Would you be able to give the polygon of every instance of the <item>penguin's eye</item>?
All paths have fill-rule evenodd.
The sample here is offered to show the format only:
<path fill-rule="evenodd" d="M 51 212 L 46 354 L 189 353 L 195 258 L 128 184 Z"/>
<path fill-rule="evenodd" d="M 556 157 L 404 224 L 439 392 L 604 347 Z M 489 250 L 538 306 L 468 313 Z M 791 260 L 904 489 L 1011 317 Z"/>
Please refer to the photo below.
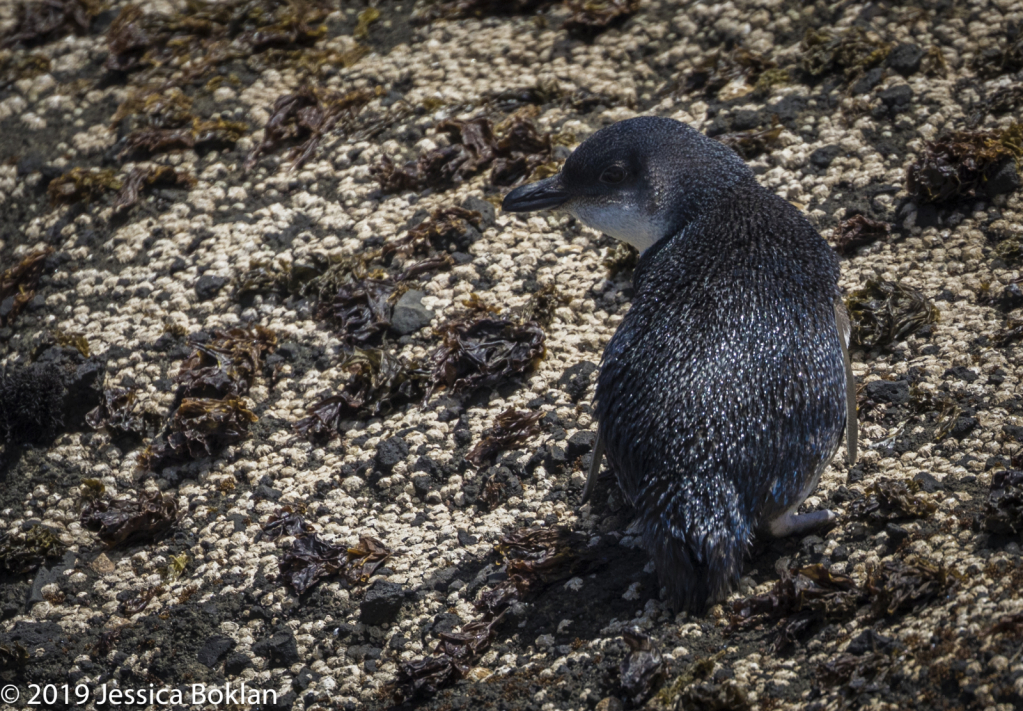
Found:
<path fill-rule="evenodd" d="M 624 168 L 618 165 L 612 165 L 604 170 L 599 177 L 600 182 L 612 185 L 620 183 L 626 178 L 626 172 Z"/>

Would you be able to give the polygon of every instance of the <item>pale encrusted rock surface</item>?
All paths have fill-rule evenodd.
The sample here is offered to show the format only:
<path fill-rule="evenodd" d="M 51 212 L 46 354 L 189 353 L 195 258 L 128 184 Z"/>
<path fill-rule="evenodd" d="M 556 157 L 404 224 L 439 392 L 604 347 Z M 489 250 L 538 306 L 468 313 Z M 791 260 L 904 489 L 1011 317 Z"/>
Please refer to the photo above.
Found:
<path fill-rule="evenodd" d="M 378 2 L 379 17 L 362 40 L 351 37 L 363 4 L 343 2 L 304 51 L 344 52 L 351 62 L 315 60 L 313 73 L 243 57 L 224 65 L 222 80 L 183 83 L 201 119 L 241 121 L 247 128 L 237 142 L 123 158 L 114 113 L 139 88 L 137 76 L 108 70 L 105 31 L 125 3 L 115 2 L 82 33 L 5 51 L 0 94 L 0 272 L 47 245 L 55 249 L 34 300 L 0 334 L 0 366 L 19 367 L 52 347 L 55 332 L 85 336 L 106 386 L 136 387 L 144 409 L 163 425 L 180 402 L 174 378 L 191 350 L 185 335 L 256 323 L 277 333 L 276 367 L 259 374 L 243 401 L 258 417 L 247 438 L 208 458 L 141 475 L 145 446 L 79 425 L 18 454 L 0 473 L 0 535 L 12 541 L 41 523 L 70 551 L 29 573 L 0 568 L 0 680 L 26 690 L 28 683 L 140 686 L 235 682 L 277 691 L 281 706 L 296 708 L 389 708 L 401 666 L 429 653 L 436 635 L 478 618 L 475 596 L 502 581 L 490 553 L 503 534 L 523 527 L 559 525 L 586 533 L 601 552 L 593 568 L 544 590 L 511 612 L 465 679 L 407 708 L 607 709 L 636 703 L 619 685 L 623 628 L 637 626 L 662 650 L 663 683 L 637 702 L 656 708 L 1018 708 L 1023 702 L 1023 601 L 1019 538 L 983 527 L 992 477 L 1019 457 L 1023 407 L 1019 343 L 998 338 L 1019 314 L 1002 291 L 1023 275 L 1008 244 L 1023 237 L 1023 194 L 985 192 L 949 207 L 918 206 L 907 197 L 905 173 L 929 141 L 949 130 L 1005 130 L 1018 118 L 1023 98 L 996 112 L 983 100 L 1021 85 L 1012 70 L 980 75 L 983 53 L 1017 43 L 1023 8 L 1019 1 L 811 4 L 762 0 L 719 3 L 643 0 L 635 16 L 589 40 L 561 29 L 570 12 L 558 2 L 538 13 L 410 24 L 412 2 Z M 456 187 L 384 194 L 371 170 L 386 154 L 401 164 L 448 142 L 433 129 L 442 119 L 489 115 L 496 124 L 527 103 L 514 96 L 535 88 L 536 126 L 576 143 L 605 124 L 646 112 L 671 116 L 715 133 L 780 126 L 775 142 L 751 161 L 764 185 L 804 208 L 827 239 L 853 213 L 893 223 L 893 234 L 844 258 L 841 286 L 851 293 L 874 279 L 903 282 L 935 302 L 938 321 L 886 348 L 853 352 L 860 393 L 861 460 L 850 470 L 841 451 L 806 506 L 838 511 L 838 527 L 804 539 L 757 543 L 739 591 L 704 617 L 674 616 L 661 604 L 652 565 L 628 527 L 630 512 L 608 482 L 589 506 L 577 507 L 588 459 L 558 460 L 575 433 L 593 430 L 589 389 L 576 400 L 562 375 L 583 361 L 594 362 L 630 304 L 629 271 L 607 275 L 612 241 L 560 216 L 496 216 L 467 251 L 470 258 L 415 281 L 433 326 L 399 338 L 389 334 L 385 348 L 408 359 L 427 359 L 441 341 L 435 330 L 461 315 L 472 292 L 509 315 L 541 287 L 555 285 L 563 298 L 546 330 L 546 355 L 534 372 L 482 390 L 353 422 L 342 436 L 313 445 L 291 429 L 312 403 L 344 384 L 343 342 L 307 298 L 266 294 L 240 300 L 234 281 L 254 264 L 288 266 L 317 254 L 355 256 L 405 234 L 417 213 L 503 195 L 484 171 Z M 330 576 L 299 598 L 280 578 L 279 561 L 291 540 L 260 538 L 260 526 L 284 504 L 299 510 L 322 538 L 345 546 L 375 536 L 393 553 L 374 579 L 350 587 Z M 871 590 L 847 614 L 820 613 L 775 652 L 778 621 L 731 627 L 734 602 L 771 591 L 785 568 L 821 564 Z M 277 147 L 246 171 L 243 164 L 262 139 L 276 100 L 308 84 L 340 92 L 369 88 L 375 94 L 352 123 L 339 123 L 297 171 Z M 85 479 L 98 479 L 110 495 L 157 488 L 174 499 L 179 518 L 164 538 L 108 548 L 78 521 Z M 851 31 L 861 27 L 870 40 L 924 49 L 923 67 L 908 73 L 834 69 L 813 80 L 800 71 L 806 30 Z M 138 205 L 115 215 L 112 191 L 87 204 L 53 205 L 46 186 L 72 168 L 111 169 L 122 181 L 133 167 L 174 166 L 196 182 L 144 191 Z M 759 54 L 790 72 L 789 80 L 757 91 L 740 78 L 711 93 L 685 85 L 701 59 L 736 46 Z M 508 407 L 545 412 L 539 435 L 479 471 L 461 461 L 466 450 Z M 853 520 L 869 488 L 888 479 L 904 483 L 935 509 L 921 517 Z M 907 565 L 932 571 L 919 598 L 891 611 L 872 607 L 895 569 Z M 865 388 L 876 380 L 907 382 L 908 400 L 873 401 Z M 490 506 L 478 499 L 485 480 L 501 475 L 504 487 Z M 0 36 L 14 31 L 19 9 L 0 5 Z M 45 71 L 13 75 L 29 56 L 48 59 Z M 143 3 L 146 12 L 181 13 L 185 2 Z M 182 553 L 188 561 L 179 578 L 162 572 Z M 140 592 L 154 596 L 140 613 L 126 605 Z M 380 451 L 396 438 L 398 458 L 383 465 Z M 831 163 L 810 158 L 835 145 Z"/>

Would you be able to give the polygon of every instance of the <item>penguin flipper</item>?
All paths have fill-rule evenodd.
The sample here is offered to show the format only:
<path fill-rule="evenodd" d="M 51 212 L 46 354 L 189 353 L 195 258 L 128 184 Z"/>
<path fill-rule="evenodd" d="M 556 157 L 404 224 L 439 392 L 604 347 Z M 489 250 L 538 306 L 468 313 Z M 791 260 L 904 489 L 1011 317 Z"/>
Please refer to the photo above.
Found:
<path fill-rule="evenodd" d="M 598 426 L 592 455 L 592 459 L 587 478 L 582 494 L 581 503 L 586 503 L 591 495 L 595 486 L 600 470 L 603 458 L 604 450 L 604 445 L 600 435 L 600 427 Z"/>
<path fill-rule="evenodd" d="M 855 377 L 851 365 L 849 350 L 851 338 L 851 323 L 846 309 L 840 298 L 835 300 L 835 312 L 846 377 L 847 428 L 846 439 L 847 461 L 850 466 L 855 463 L 857 456 L 858 427 Z"/>

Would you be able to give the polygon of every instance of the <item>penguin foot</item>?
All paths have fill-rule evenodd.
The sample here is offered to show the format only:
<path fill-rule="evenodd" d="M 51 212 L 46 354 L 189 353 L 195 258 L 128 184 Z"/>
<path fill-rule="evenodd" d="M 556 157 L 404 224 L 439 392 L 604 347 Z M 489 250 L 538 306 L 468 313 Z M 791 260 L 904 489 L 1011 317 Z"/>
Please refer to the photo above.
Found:
<path fill-rule="evenodd" d="M 824 525 L 836 519 L 837 515 L 833 511 L 825 509 L 803 514 L 796 514 L 791 511 L 776 518 L 769 523 L 769 529 L 771 534 L 776 537 L 784 537 L 796 534 L 802 534 Z"/>

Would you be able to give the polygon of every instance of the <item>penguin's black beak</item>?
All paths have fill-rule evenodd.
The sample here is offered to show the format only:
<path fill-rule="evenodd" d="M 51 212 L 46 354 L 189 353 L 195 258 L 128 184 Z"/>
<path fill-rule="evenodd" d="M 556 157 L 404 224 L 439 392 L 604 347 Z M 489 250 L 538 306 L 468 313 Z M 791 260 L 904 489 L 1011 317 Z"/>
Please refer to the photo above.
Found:
<path fill-rule="evenodd" d="M 510 192 L 504 199 L 502 205 L 502 210 L 506 212 L 526 212 L 545 209 L 552 209 L 563 205 L 572 196 L 562 187 L 560 174 L 536 182 L 521 186 Z"/>

